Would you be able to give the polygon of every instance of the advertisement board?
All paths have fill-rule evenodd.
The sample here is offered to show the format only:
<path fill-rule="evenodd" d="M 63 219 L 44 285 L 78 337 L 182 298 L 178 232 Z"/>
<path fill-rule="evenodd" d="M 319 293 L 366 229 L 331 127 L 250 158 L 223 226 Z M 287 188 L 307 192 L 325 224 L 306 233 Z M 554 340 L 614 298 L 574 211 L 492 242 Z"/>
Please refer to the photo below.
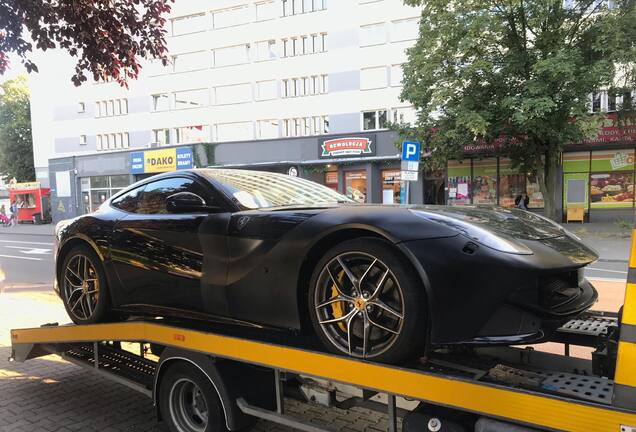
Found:
<path fill-rule="evenodd" d="M 156 173 L 166 172 L 184 169 L 191 169 L 193 165 L 192 151 L 190 147 L 178 147 L 165 149 L 135 152 L 130 153 L 131 163 L 131 174 Z"/>

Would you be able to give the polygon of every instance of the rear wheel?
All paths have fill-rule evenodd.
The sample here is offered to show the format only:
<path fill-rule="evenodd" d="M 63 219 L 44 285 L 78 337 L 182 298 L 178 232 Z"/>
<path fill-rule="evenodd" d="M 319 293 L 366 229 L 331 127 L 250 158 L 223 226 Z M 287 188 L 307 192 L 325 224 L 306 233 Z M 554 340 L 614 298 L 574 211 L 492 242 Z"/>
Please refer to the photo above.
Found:
<path fill-rule="evenodd" d="M 224 413 L 217 393 L 210 381 L 200 370 L 189 364 L 181 362 L 170 367 L 166 372 L 161 382 L 159 400 L 162 415 L 171 432 L 223 432 L 227 431 Z"/>
<path fill-rule="evenodd" d="M 309 311 L 315 331 L 326 347 L 335 352 L 377 361 L 393 363 L 404 359 L 423 348 L 426 334 L 426 309 L 424 287 L 411 268 L 389 242 L 375 238 L 361 238 L 344 242 L 330 250 L 317 265 L 310 283 Z"/>
<path fill-rule="evenodd" d="M 61 296 L 67 312 L 74 323 L 79 324 L 89 324 L 106 321 L 108 317 L 109 309 L 108 290 L 105 275 L 99 258 L 94 251 L 87 246 L 80 245 L 71 250 L 64 259 L 60 275 L 60 286 Z"/>

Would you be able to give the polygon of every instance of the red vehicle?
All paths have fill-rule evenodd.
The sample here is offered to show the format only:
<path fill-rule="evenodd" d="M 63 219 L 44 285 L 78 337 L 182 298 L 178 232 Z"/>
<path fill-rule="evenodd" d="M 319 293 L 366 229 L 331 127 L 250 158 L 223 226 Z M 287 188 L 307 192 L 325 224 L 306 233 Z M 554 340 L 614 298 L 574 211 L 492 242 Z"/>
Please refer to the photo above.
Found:
<path fill-rule="evenodd" d="M 29 182 L 27 183 L 14 183 L 9 185 L 9 198 L 11 203 L 15 202 L 17 206 L 17 211 L 16 218 L 17 222 L 22 223 L 27 222 L 37 224 L 50 222 L 50 189 L 41 187 L 39 182 Z"/>

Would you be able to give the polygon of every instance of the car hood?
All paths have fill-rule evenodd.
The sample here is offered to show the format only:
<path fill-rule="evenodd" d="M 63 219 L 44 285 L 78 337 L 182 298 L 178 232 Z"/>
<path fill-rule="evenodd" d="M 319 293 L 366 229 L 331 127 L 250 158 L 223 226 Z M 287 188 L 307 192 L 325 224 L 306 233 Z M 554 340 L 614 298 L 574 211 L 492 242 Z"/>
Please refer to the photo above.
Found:
<path fill-rule="evenodd" d="M 493 206 L 461 205 L 463 206 L 417 206 L 412 208 L 424 215 L 428 215 L 428 219 L 451 227 L 454 219 L 473 225 L 505 237 L 520 240 L 543 240 L 561 237 L 566 234 L 565 230 L 556 224 L 530 212 Z"/>

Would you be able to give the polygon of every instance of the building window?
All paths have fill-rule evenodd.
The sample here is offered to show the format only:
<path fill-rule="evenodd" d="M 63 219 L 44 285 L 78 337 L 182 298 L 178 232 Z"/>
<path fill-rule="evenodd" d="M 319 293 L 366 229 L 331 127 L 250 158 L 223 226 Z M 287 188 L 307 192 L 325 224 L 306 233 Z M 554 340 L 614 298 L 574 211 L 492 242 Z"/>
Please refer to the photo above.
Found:
<path fill-rule="evenodd" d="M 257 139 L 271 139 L 279 137 L 279 121 L 274 119 L 272 120 L 258 120 L 257 125 Z"/>
<path fill-rule="evenodd" d="M 327 45 L 328 37 L 327 33 L 316 33 L 318 34 L 304 35 L 290 38 L 282 39 L 283 53 L 283 57 L 289 57 L 313 54 L 327 51 Z"/>
<path fill-rule="evenodd" d="M 166 111 L 170 109 L 169 97 L 168 93 L 162 93 L 160 94 L 152 95 L 152 111 L 156 112 L 161 111 Z"/>
<path fill-rule="evenodd" d="M 79 144 L 82 145 L 86 145 L 87 143 L 87 139 L 86 135 L 80 135 L 79 138 Z"/>
<path fill-rule="evenodd" d="M 178 73 L 183 72 L 206 69 L 210 67 L 210 62 L 207 51 L 200 51 L 199 52 L 187 53 L 176 55 L 172 57 L 173 67 L 173 71 Z"/>
<path fill-rule="evenodd" d="M 378 67 L 367 68 L 361 69 L 360 76 L 361 82 L 360 86 L 362 90 L 366 90 L 373 89 L 383 88 L 387 87 L 387 66 L 382 66 Z"/>
<path fill-rule="evenodd" d="M 86 109 L 85 104 L 84 102 L 79 102 L 78 105 L 78 113 L 84 113 Z"/>
<path fill-rule="evenodd" d="M 284 137 L 304 136 L 319 135 L 329 133 L 329 116 L 312 116 L 310 117 L 305 117 L 286 119 L 282 121 L 283 130 L 282 132 Z"/>
<path fill-rule="evenodd" d="M 274 1 L 267 1 L 269 2 L 256 3 L 256 21 L 262 21 L 271 20 L 277 18 L 277 9 L 276 5 Z"/>
<path fill-rule="evenodd" d="M 129 148 L 129 134 L 126 132 L 116 133 L 98 134 L 96 138 L 96 150 L 100 151 L 105 150 L 112 150 L 116 149 Z"/>
<path fill-rule="evenodd" d="M 153 142 L 158 144 L 162 146 L 164 145 L 168 145 L 171 143 L 170 136 L 170 130 L 168 129 L 156 129 L 154 130 L 153 131 Z"/>
<path fill-rule="evenodd" d="M 593 92 L 591 96 L 591 111 L 594 112 L 601 112 L 602 108 L 602 94 L 599 92 Z"/>
<path fill-rule="evenodd" d="M 392 204 L 401 203 L 400 196 L 401 176 L 400 170 L 381 170 L 382 204 Z"/>
<path fill-rule="evenodd" d="M 80 183 L 81 192 L 82 210 L 84 214 L 96 211 L 99 206 L 104 203 L 107 199 L 116 194 L 131 184 L 129 175 L 123 175 L 87 177 L 81 178 Z"/>
<path fill-rule="evenodd" d="M 256 42 L 255 46 L 256 48 L 256 61 L 264 61 L 273 60 L 277 58 L 276 51 L 276 40 L 267 40 L 265 41 Z"/>
<path fill-rule="evenodd" d="M 411 18 L 409 19 L 405 19 L 394 21 L 392 23 L 392 29 L 391 36 L 392 42 L 397 42 L 402 41 L 413 40 L 417 39 L 419 30 L 418 26 L 419 24 L 419 18 Z"/>
<path fill-rule="evenodd" d="M 220 48 L 213 50 L 213 61 L 214 67 L 220 67 L 244 64 L 249 62 L 249 44 L 243 44 L 229 47 Z"/>
<path fill-rule="evenodd" d="M 319 11 L 327 9 L 327 0 L 282 0 L 283 12 L 283 16 L 290 16 Z"/>
<path fill-rule="evenodd" d="M 367 194 L 367 175 L 366 171 L 349 171 L 344 173 L 345 179 L 345 194 L 350 198 L 358 202 L 362 203 L 366 202 Z"/>
<path fill-rule="evenodd" d="M 204 13 L 191 15 L 175 18 L 171 20 L 172 26 L 172 36 L 176 36 L 198 32 L 206 30 L 207 24 L 206 14 Z"/>
<path fill-rule="evenodd" d="M 366 111 L 362 113 L 363 130 L 371 130 L 382 129 L 386 128 L 387 124 L 387 110 L 375 110 L 373 111 Z"/>
<path fill-rule="evenodd" d="M 195 89 L 197 90 L 192 90 L 176 92 L 174 94 L 174 105 L 175 109 L 179 109 L 198 108 L 203 107 L 208 105 L 209 101 L 209 94 L 208 89 Z"/>
<path fill-rule="evenodd" d="M 248 5 L 240 5 L 242 6 L 235 7 L 214 11 L 212 12 L 213 28 L 217 29 L 247 24 L 250 20 Z"/>
<path fill-rule="evenodd" d="M 328 92 L 328 74 L 323 74 L 321 75 L 314 75 L 310 76 L 285 79 L 281 81 L 281 93 L 283 98 L 287 98 L 325 94 Z"/>
<path fill-rule="evenodd" d="M 401 64 L 391 65 L 391 78 L 390 76 L 391 86 L 395 87 L 404 85 L 403 84 L 403 65 Z"/>
<path fill-rule="evenodd" d="M 416 110 L 412 107 L 398 107 L 392 109 L 392 123 L 404 123 L 408 124 L 412 126 L 416 123 L 417 117 Z"/>
<path fill-rule="evenodd" d="M 334 191 L 338 191 L 338 172 L 336 171 L 329 171 L 325 173 L 325 186 L 326 186 L 334 190 Z"/>
<path fill-rule="evenodd" d="M 250 140 L 254 138 L 253 127 L 252 122 L 237 122 L 235 123 L 215 124 L 215 139 L 217 142 L 240 141 Z"/>
<path fill-rule="evenodd" d="M 249 82 L 248 83 L 240 84 L 221 86 L 213 88 L 214 100 L 215 105 L 219 105 L 243 103 L 252 101 L 252 86 Z"/>
<path fill-rule="evenodd" d="M 175 129 L 176 141 L 177 144 L 189 143 L 208 142 L 210 136 L 209 131 L 209 127 L 204 125 L 197 125 L 193 126 L 180 127 Z"/>
<path fill-rule="evenodd" d="M 360 46 L 362 47 L 382 44 L 386 43 L 387 39 L 386 31 L 386 27 L 385 23 L 379 23 L 375 24 L 367 25 L 360 27 Z"/>
<path fill-rule="evenodd" d="M 276 99 L 278 97 L 277 90 L 277 80 L 268 80 L 266 81 L 260 81 L 256 83 L 256 99 L 260 101 Z"/>
<path fill-rule="evenodd" d="M 104 101 L 99 101 L 95 103 L 95 117 L 104 117 L 124 115 L 128 114 L 128 106 L 127 99 L 114 99 L 110 100 Z"/>

